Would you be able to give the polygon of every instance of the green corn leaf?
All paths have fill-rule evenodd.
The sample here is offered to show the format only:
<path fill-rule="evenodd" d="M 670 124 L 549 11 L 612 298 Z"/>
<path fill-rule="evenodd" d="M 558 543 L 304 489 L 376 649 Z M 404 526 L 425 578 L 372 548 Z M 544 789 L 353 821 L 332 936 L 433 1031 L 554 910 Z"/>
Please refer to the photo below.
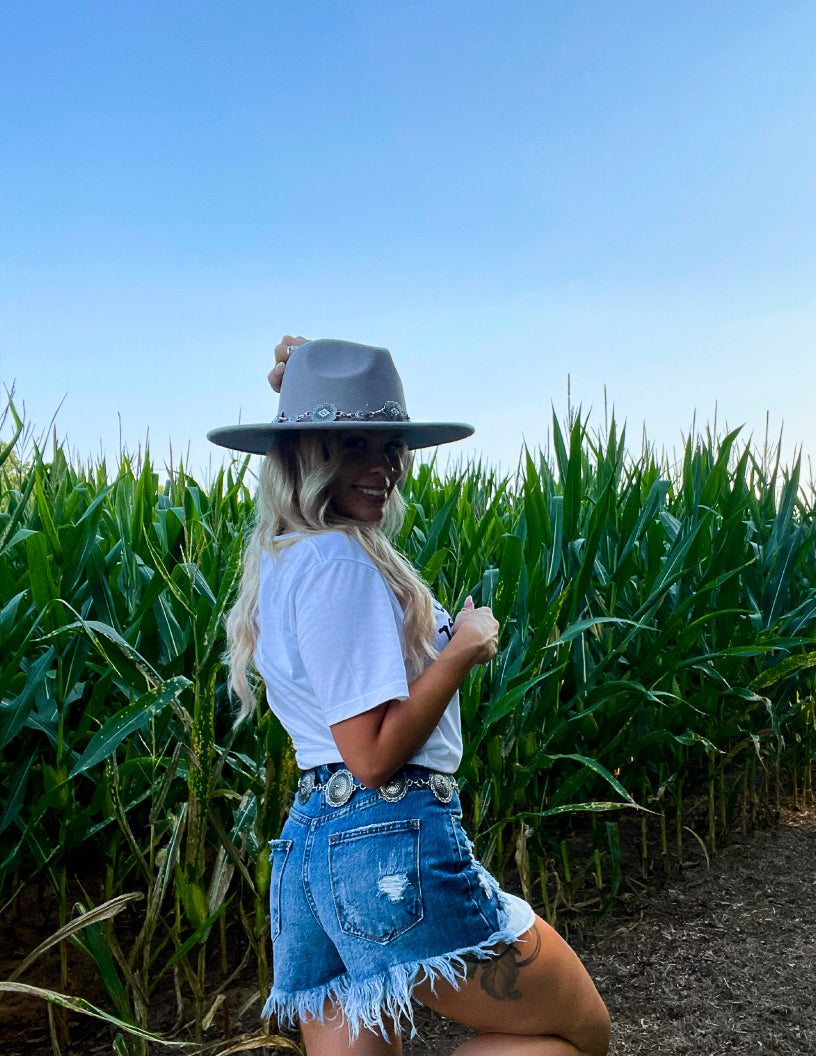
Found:
<path fill-rule="evenodd" d="M 759 675 L 751 681 L 749 688 L 753 691 L 768 688 L 790 675 L 816 666 L 816 650 L 811 650 L 803 654 L 787 657 Z"/>
<path fill-rule="evenodd" d="M 87 634 L 92 643 L 103 658 L 128 684 L 134 687 L 144 682 L 151 687 L 159 686 L 162 680 L 155 669 L 138 650 L 133 647 L 112 625 L 98 621 L 79 618 L 73 623 L 66 625 L 57 631 L 45 636 L 44 640 L 75 630 L 80 630 Z M 116 648 L 111 650 L 106 643 Z"/>
<path fill-rule="evenodd" d="M 589 800 L 566 803 L 550 808 L 539 810 L 527 810 L 514 812 L 501 820 L 481 829 L 479 834 L 484 837 L 502 827 L 516 825 L 521 821 L 532 822 L 562 816 L 599 813 L 608 813 L 631 809 L 643 812 L 644 808 L 633 802 L 629 803 L 622 803 L 618 801 Z"/>
<path fill-rule="evenodd" d="M 552 418 L 552 434 L 555 451 L 557 468 L 562 485 L 568 475 L 568 465 L 569 461 L 561 427 L 553 407 Z"/>
<path fill-rule="evenodd" d="M 441 536 L 446 532 L 451 521 L 458 501 L 458 494 L 453 494 L 435 515 L 427 532 L 424 544 L 414 560 L 415 565 L 418 569 L 425 568 L 438 548 L 438 542 Z"/>
<path fill-rule="evenodd" d="M 424 566 L 417 566 L 419 572 L 422 578 L 429 586 L 433 586 L 440 572 L 445 564 L 449 559 L 449 553 L 446 547 L 438 550 L 432 555 Z"/>
<path fill-rule="evenodd" d="M 501 546 L 499 572 L 495 601 L 495 615 L 500 625 L 504 625 L 517 598 L 520 576 L 523 560 L 522 541 L 516 534 L 504 534 Z"/>
<path fill-rule="evenodd" d="M 26 595 L 26 591 L 20 591 L 4 603 L 0 609 L 0 643 L 8 649 L 7 644 L 26 617 L 21 612 Z"/>
<path fill-rule="evenodd" d="M 231 899 L 224 902 L 212 913 L 206 916 L 201 923 L 191 934 L 175 951 L 153 978 L 153 988 L 157 985 L 168 970 L 185 957 L 190 950 L 194 949 L 198 944 L 209 932 L 215 922 L 224 914 L 230 903 Z M 202 898 L 207 901 L 202 891 Z"/>
<path fill-rule="evenodd" d="M 607 840 L 610 850 L 610 854 L 612 869 L 612 876 L 611 891 L 614 896 L 619 889 L 622 877 L 621 864 L 620 831 L 618 823 L 613 821 L 607 821 L 605 825 Z"/>
<path fill-rule="evenodd" d="M 33 600 L 38 610 L 45 612 L 51 604 L 59 599 L 60 593 L 52 571 L 48 545 L 46 536 L 41 532 L 33 532 L 25 538 L 26 559 L 28 570 L 28 578 Z"/>
<path fill-rule="evenodd" d="M 178 816 L 172 819 L 172 826 L 169 840 L 165 848 L 164 857 L 158 877 L 150 895 L 149 910 L 157 921 L 162 904 L 171 878 L 180 859 L 181 841 L 187 816 L 188 804 L 182 803 Z"/>
<path fill-rule="evenodd" d="M 687 746 L 700 745 L 704 748 L 706 752 L 713 756 L 721 752 L 708 738 L 696 731 L 692 730 L 686 730 L 683 734 L 677 735 L 674 738 L 677 743 Z"/>
<path fill-rule="evenodd" d="M 507 482 L 503 482 L 498 488 L 492 498 L 486 510 L 476 523 L 474 533 L 463 552 L 460 565 L 467 570 L 482 551 L 486 536 L 497 523 L 501 524 L 500 513 L 501 503 L 505 496 L 507 488 Z M 466 510 L 470 512 L 469 505 Z"/>
<path fill-rule="evenodd" d="M 626 560 L 637 542 L 641 539 L 647 525 L 651 523 L 666 500 L 670 485 L 669 480 L 657 480 L 651 487 L 637 520 L 618 557 L 618 570 L 623 573 L 627 568 Z M 633 491 L 633 497 L 637 497 Z"/>
<path fill-rule="evenodd" d="M 154 606 L 154 614 L 157 625 L 159 637 L 166 653 L 169 662 L 183 656 L 187 646 L 190 624 L 195 622 L 188 619 L 184 619 L 185 629 L 180 625 L 173 611 L 169 598 L 163 593 L 156 600 Z"/>
<path fill-rule="evenodd" d="M 32 764 L 40 752 L 35 748 L 23 762 L 16 762 L 9 784 L 5 793 L 5 805 L 0 822 L 0 833 L 4 832 L 17 818 L 24 803 L 28 779 Z"/>
<path fill-rule="evenodd" d="M 3 702 L 2 712 L 3 718 L 2 736 L 0 738 L 0 748 L 5 748 L 22 729 L 27 721 L 35 702 L 36 694 L 43 684 L 48 673 L 55 663 L 56 653 L 53 647 L 49 647 L 35 660 L 30 665 L 26 674 L 26 680 L 23 690 L 15 699 L 9 702 Z"/>
<path fill-rule="evenodd" d="M 552 542 L 549 553 L 545 561 L 545 581 L 548 587 L 553 585 L 558 578 L 560 570 L 564 536 L 563 519 L 563 496 L 553 496 L 550 501 L 549 508 L 549 517 L 552 533 Z"/>
<path fill-rule="evenodd" d="M 11 514 L 0 532 L 0 554 L 2 554 L 15 543 L 17 526 L 25 515 L 29 500 L 37 480 L 37 474 L 40 464 L 38 460 L 34 469 L 29 471 L 26 481 L 19 499 L 12 508 Z"/>
<path fill-rule="evenodd" d="M 647 625 L 639 621 L 613 617 L 603 616 L 599 617 L 579 620 L 573 623 L 555 639 L 547 644 L 547 648 L 553 648 L 572 641 L 579 637 L 591 628 L 606 625 L 626 626 L 636 629 L 642 629 Z"/>
<path fill-rule="evenodd" d="M 204 635 L 201 651 L 198 661 L 199 671 L 203 670 L 204 665 L 208 662 L 213 649 L 223 632 L 223 622 L 226 611 L 233 599 L 236 587 L 240 579 L 242 568 L 242 550 L 239 540 L 235 539 L 233 543 L 227 564 L 219 586 L 217 597 Z"/>
<path fill-rule="evenodd" d="M 132 1018 L 126 989 L 114 961 L 110 945 L 98 923 L 91 923 L 71 937 L 70 941 L 87 955 L 93 963 L 118 1015 L 128 1019 Z"/>
<path fill-rule="evenodd" d="M 74 765 L 68 777 L 73 778 L 108 758 L 129 735 L 144 728 L 148 723 L 159 715 L 164 708 L 177 697 L 180 692 L 191 684 L 189 680 L 182 676 L 176 676 L 165 683 L 143 694 L 138 700 L 107 720 L 102 727 L 92 738 L 85 751 Z"/>
<path fill-rule="evenodd" d="M 188 616 L 194 616 L 194 611 L 186 594 L 177 583 L 172 573 L 166 566 L 163 558 L 150 539 L 149 534 L 145 533 L 143 537 L 143 542 L 148 551 L 155 570 L 159 578 L 158 582 L 162 582 L 176 600 L 183 608 Z"/>
<path fill-rule="evenodd" d="M 548 752 L 545 758 L 547 761 L 561 759 L 571 760 L 602 777 L 621 797 L 625 803 L 633 806 L 637 805 L 631 795 L 615 777 L 603 766 L 596 760 L 590 757 L 572 753 L 560 753 L 552 754 Z"/>
<path fill-rule="evenodd" d="M 570 449 L 566 475 L 562 480 L 564 492 L 564 536 L 569 542 L 574 540 L 578 537 L 582 500 L 582 469 L 584 457 L 582 443 L 584 436 L 584 430 L 580 418 L 577 417 L 570 434 Z"/>
<path fill-rule="evenodd" d="M 0 467 L 3 465 L 12 452 L 22 434 L 24 427 L 24 422 L 20 417 L 12 400 L 9 395 L 6 406 L 14 421 L 14 430 L 10 439 L 6 444 L 0 443 Z"/>

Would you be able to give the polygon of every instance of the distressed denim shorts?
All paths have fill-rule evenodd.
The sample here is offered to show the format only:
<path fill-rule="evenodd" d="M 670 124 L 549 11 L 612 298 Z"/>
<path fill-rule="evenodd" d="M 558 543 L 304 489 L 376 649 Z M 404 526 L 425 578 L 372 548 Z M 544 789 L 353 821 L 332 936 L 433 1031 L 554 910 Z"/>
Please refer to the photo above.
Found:
<path fill-rule="evenodd" d="M 410 996 L 417 985 L 441 978 L 457 986 L 466 976 L 466 955 L 488 959 L 498 944 L 512 942 L 532 926 L 535 914 L 526 902 L 501 890 L 495 878 L 474 858 L 471 844 L 462 827 L 460 802 L 455 790 L 449 803 L 442 803 L 427 785 L 428 769 L 407 765 L 402 771 L 409 779 L 409 792 L 398 802 L 386 802 L 378 791 L 357 787 L 348 802 L 336 808 L 327 803 L 325 789 L 317 788 L 305 799 L 297 797 L 279 839 L 271 842 L 270 912 L 273 946 L 274 984 L 262 1015 L 276 1015 L 282 1024 L 294 1024 L 298 1017 L 322 1020 L 326 1001 L 342 1009 L 353 1039 L 362 1028 L 387 1029 L 386 1020 L 413 1022 Z M 319 786 L 339 767 L 334 764 L 315 771 Z M 411 787 L 411 779 L 422 781 L 425 787 Z"/>

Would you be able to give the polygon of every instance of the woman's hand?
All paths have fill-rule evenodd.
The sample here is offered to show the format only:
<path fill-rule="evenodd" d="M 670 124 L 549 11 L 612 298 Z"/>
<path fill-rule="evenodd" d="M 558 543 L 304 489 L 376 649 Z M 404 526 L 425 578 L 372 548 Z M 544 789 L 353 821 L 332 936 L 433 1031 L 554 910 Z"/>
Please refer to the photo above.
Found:
<path fill-rule="evenodd" d="M 284 335 L 279 343 L 275 348 L 275 365 L 268 375 L 269 382 L 274 391 L 280 393 L 281 383 L 284 375 L 286 363 L 290 357 L 292 349 L 307 342 L 304 337 L 293 337 L 289 335 Z"/>
<path fill-rule="evenodd" d="M 489 606 L 475 607 L 472 598 L 468 596 L 463 607 L 457 615 L 454 622 L 452 643 L 457 641 L 460 646 L 468 646 L 474 653 L 473 664 L 486 663 L 494 657 L 498 649 L 500 628 Z"/>

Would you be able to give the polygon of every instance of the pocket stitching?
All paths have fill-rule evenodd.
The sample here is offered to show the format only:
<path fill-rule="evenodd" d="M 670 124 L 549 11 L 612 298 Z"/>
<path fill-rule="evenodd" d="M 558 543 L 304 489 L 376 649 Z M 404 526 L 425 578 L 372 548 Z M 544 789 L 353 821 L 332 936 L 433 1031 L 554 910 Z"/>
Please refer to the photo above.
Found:
<path fill-rule="evenodd" d="M 269 845 L 272 868 L 270 878 L 270 927 L 271 939 L 273 943 L 280 934 L 281 930 L 281 892 L 284 869 L 294 841 L 278 839 L 270 841 Z M 280 851 L 284 852 L 275 878 L 276 870 L 275 863 L 277 859 L 275 853 Z M 275 913 L 272 912 L 272 900 L 274 896 L 277 903 Z M 278 852 L 277 858 L 281 857 Z"/>

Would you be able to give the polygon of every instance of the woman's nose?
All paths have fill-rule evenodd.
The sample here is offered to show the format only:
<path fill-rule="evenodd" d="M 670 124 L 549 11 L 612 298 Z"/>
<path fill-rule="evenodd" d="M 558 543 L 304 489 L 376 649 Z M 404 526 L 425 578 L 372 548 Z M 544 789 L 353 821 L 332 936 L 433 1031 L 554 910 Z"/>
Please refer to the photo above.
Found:
<path fill-rule="evenodd" d="M 387 477 L 389 474 L 389 468 L 388 460 L 384 457 L 374 457 L 369 463 L 369 470 L 383 477 Z"/>
<path fill-rule="evenodd" d="M 392 472 L 392 468 L 388 453 L 384 450 L 369 450 L 368 461 L 368 469 L 376 473 L 384 478 L 389 478 Z"/>
<path fill-rule="evenodd" d="M 384 449 L 371 445 L 368 451 L 368 460 L 370 465 L 387 469 L 389 463 L 388 454 Z"/>

